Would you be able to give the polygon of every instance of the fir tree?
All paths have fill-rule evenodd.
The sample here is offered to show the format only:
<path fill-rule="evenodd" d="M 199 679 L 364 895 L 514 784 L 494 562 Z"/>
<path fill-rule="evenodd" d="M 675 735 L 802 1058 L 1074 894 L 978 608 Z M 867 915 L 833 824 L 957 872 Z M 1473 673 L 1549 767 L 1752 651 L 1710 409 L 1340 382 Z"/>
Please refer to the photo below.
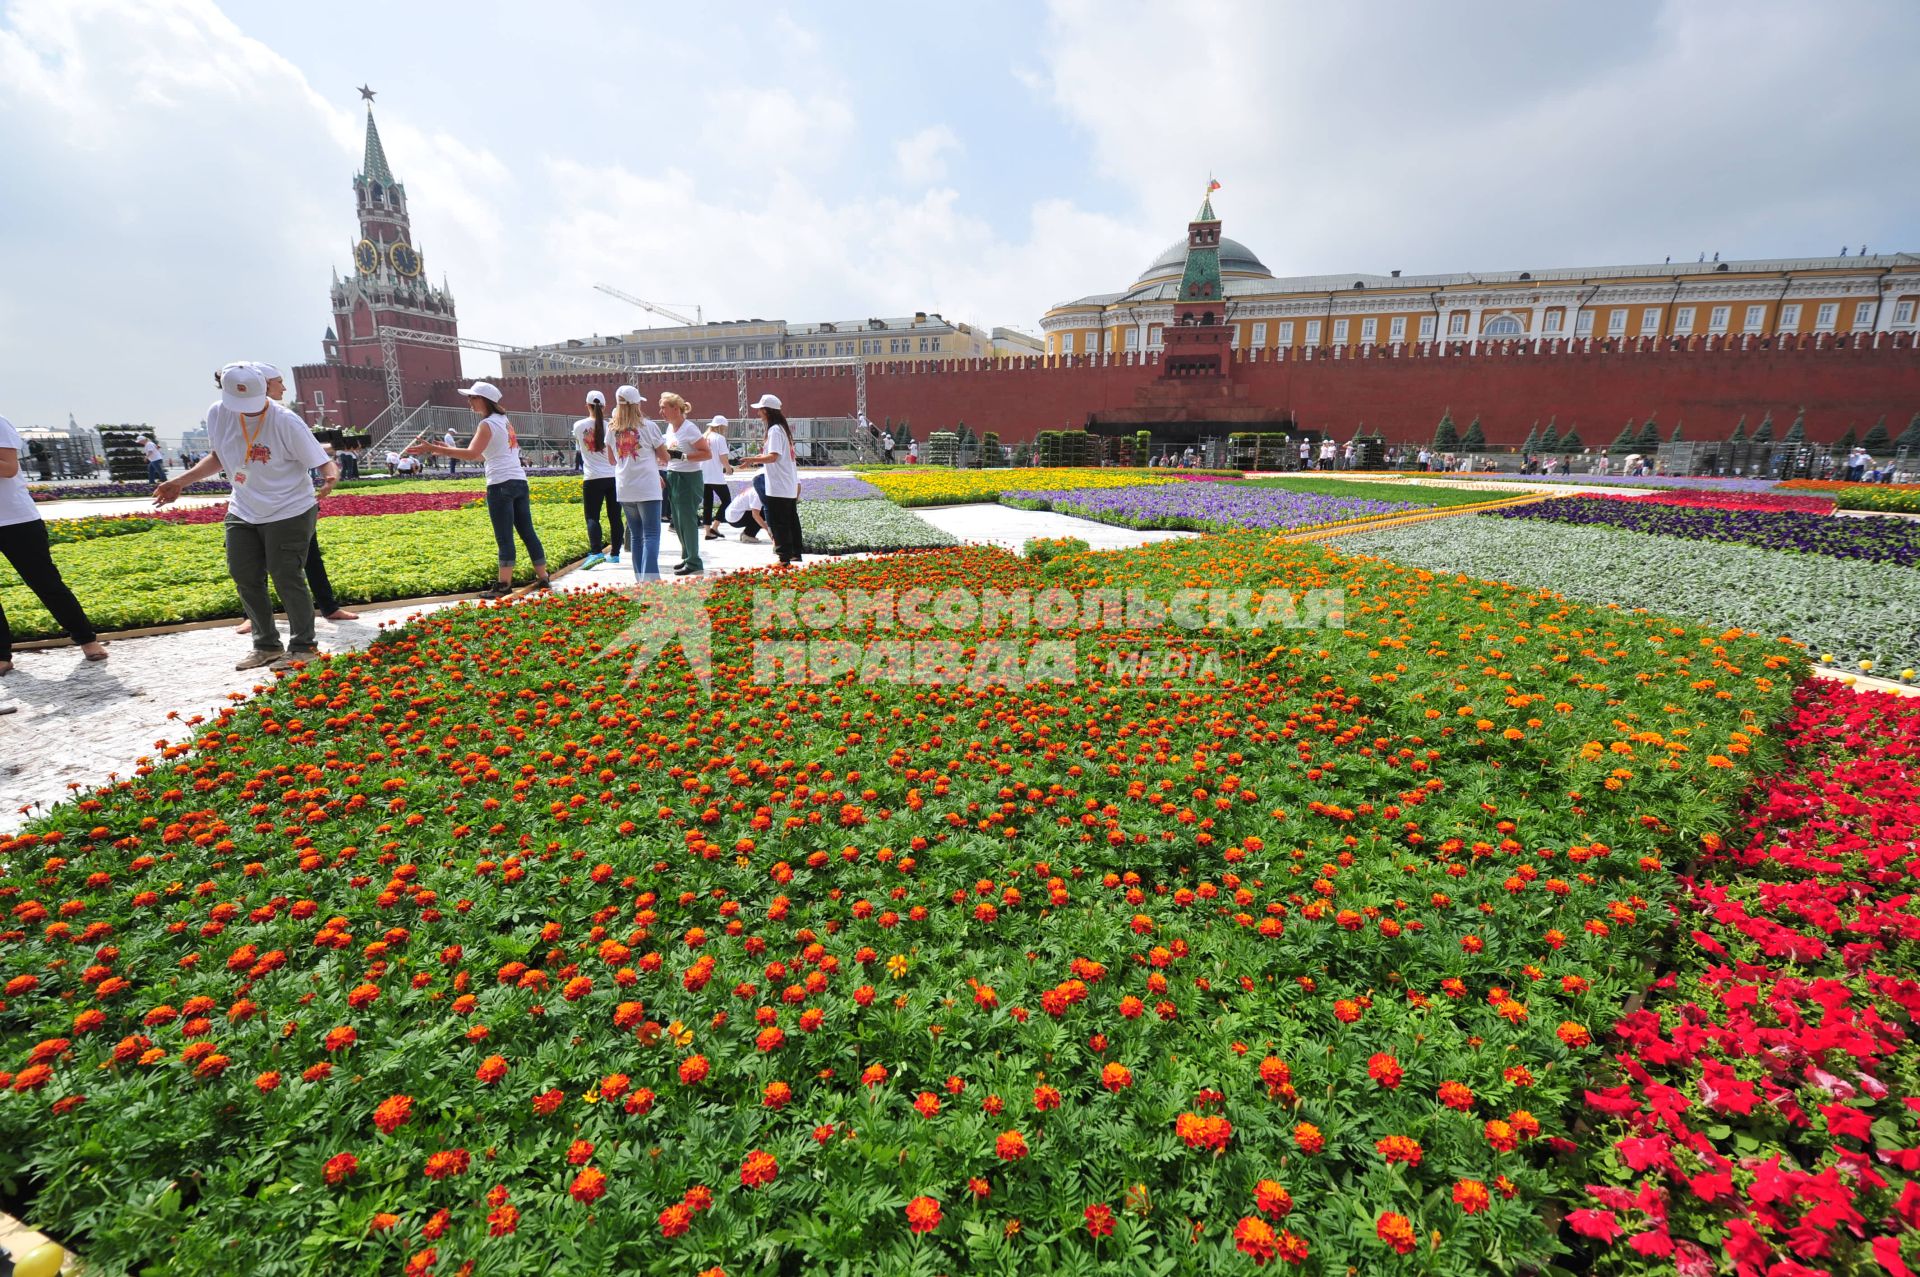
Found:
<path fill-rule="evenodd" d="M 1520 448 L 1520 453 L 1524 456 L 1536 452 L 1538 448 L 1538 426 L 1537 421 L 1534 427 L 1530 430 Z"/>
<path fill-rule="evenodd" d="M 1843 435 L 1833 446 L 1833 451 L 1844 454 L 1852 450 L 1857 445 L 1857 434 L 1854 426 L 1850 424 L 1847 430 Z"/>
<path fill-rule="evenodd" d="M 1804 443 L 1806 436 L 1804 416 L 1806 411 L 1802 407 L 1782 438 L 1781 443 L 1791 445 Z"/>
<path fill-rule="evenodd" d="M 1891 443 L 1883 415 L 1868 432 L 1860 445 L 1869 452 L 1878 455 L 1890 451 Z"/>
<path fill-rule="evenodd" d="M 1739 419 L 1732 433 L 1727 440 L 1729 445 L 1739 445 L 1746 443 L 1746 438 L 1744 425 L 1745 419 L 1743 414 Z"/>
<path fill-rule="evenodd" d="M 1578 432 L 1577 427 L 1570 427 L 1569 431 L 1560 438 L 1560 449 L 1563 453 L 1572 454 L 1582 452 L 1585 446 Z"/>
<path fill-rule="evenodd" d="M 1436 428 L 1431 447 L 1437 451 L 1446 452 L 1459 450 L 1460 438 L 1456 427 L 1449 412 L 1445 412 Z"/>
<path fill-rule="evenodd" d="M 1487 443 L 1477 416 L 1470 425 L 1460 442 L 1461 449 L 1468 452 L 1475 452 L 1484 451 L 1487 447 Z"/>
<path fill-rule="evenodd" d="M 1751 440 L 1754 444 L 1769 444 L 1773 442 L 1773 426 L 1770 411 L 1763 416 L 1763 420 L 1753 433 Z"/>
<path fill-rule="evenodd" d="M 1551 419 L 1545 430 L 1539 437 L 1538 450 L 1544 453 L 1556 453 L 1559 449 L 1559 437 Z"/>
<path fill-rule="evenodd" d="M 1908 453 L 1920 452 L 1920 412 L 1916 412 L 1905 429 L 1895 442 L 1895 447 Z"/>
<path fill-rule="evenodd" d="M 1657 448 L 1660 442 L 1657 425 L 1654 418 L 1651 414 L 1642 427 L 1635 441 L 1636 447 L 1643 449 L 1650 449 Z"/>
<path fill-rule="evenodd" d="M 1634 445 L 1636 433 L 1636 427 L 1630 417 L 1611 445 L 1611 451 L 1623 452 L 1631 450 Z"/>
<path fill-rule="evenodd" d="M 1682 429 L 1682 423 L 1678 420 L 1668 442 L 1677 444 L 1683 442 Z"/>

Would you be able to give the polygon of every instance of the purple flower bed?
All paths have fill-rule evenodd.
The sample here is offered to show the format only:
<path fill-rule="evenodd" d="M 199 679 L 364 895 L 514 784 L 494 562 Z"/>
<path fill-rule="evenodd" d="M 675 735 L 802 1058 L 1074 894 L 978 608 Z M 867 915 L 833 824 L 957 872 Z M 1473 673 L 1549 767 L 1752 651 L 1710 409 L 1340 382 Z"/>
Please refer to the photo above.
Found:
<path fill-rule="evenodd" d="M 1583 497 L 1575 496 L 1488 511 L 1494 517 L 1542 520 L 1611 528 L 1696 541 L 1709 541 L 1911 566 L 1920 563 L 1920 524 L 1904 520 L 1881 518 L 1840 518 L 1812 513 L 1721 510 L 1632 501 L 1611 497 Z"/>
<path fill-rule="evenodd" d="M 1238 488 L 1202 483 L 1121 488 L 1010 491 L 1002 494 L 1000 503 L 1023 509 L 1044 509 L 1134 528 L 1201 531 L 1288 530 L 1425 507 L 1423 503 L 1373 501 L 1269 488 Z"/>
<path fill-rule="evenodd" d="M 1748 478 L 1718 478 L 1702 476 L 1643 476 L 1635 478 L 1617 474 L 1599 475 L 1571 474 L 1541 475 L 1516 475 L 1486 476 L 1528 483 L 1553 483 L 1600 486 L 1611 485 L 1652 489 L 1678 489 L 1746 493 L 1762 493 L 1772 491 L 1776 485 L 1772 479 Z"/>
<path fill-rule="evenodd" d="M 802 478 L 799 483 L 799 501 L 823 501 L 885 499 L 885 495 L 881 490 L 865 480 L 851 477 L 828 477 L 824 478 Z M 735 479 L 731 483 L 732 491 L 736 494 L 750 485 L 750 480 Z"/>
<path fill-rule="evenodd" d="M 145 482 L 109 482 L 102 483 L 59 485 L 29 485 L 29 495 L 37 502 L 83 499 L 106 499 L 147 497 L 152 495 L 155 485 Z M 231 484 L 225 480 L 203 480 L 190 485 L 185 491 L 188 495 L 218 495 L 231 493 Z"/>

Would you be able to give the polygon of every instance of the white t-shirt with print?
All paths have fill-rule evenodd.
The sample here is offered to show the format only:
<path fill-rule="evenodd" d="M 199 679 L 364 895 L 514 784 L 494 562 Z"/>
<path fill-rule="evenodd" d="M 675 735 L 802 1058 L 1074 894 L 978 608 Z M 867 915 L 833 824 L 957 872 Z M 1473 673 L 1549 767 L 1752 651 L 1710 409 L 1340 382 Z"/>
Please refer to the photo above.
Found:
<path fill-rule="evenodd" d="M 687 459 L 686 453 L 704 437 L 702 429 L 690 420 L 683 420 L 680 426 L 673 429 L 672 436 L 678 443 L 679 449 L 667 466 L 670 471 L 685 473 L 703 471 L 702 461 Z"/>
<path fill-rule="evenodd" d="M 590 416 L 576 421 L 573 430 L 576 447 L 582 461 L 584 480 L 615 478 L 614 465 L 607 460 L 605 448 L 597 450 L 592 447 L 593 420 Z M 603 440 L 611 442 L 613 432 L 610 424 L 603 424 Z"/>
<path fill-rule="evenodd" d="M 310 470 L 328 464 L 329 457 L 300 417 L 281 404 L 269 402 L 262 414 L 244 415 L 217 402 L 210 408 L 206 420 L 210 446 L 233 483 L 228 515 L 248 524 L 268 524 L 300 515 L 318 504 Z"/>
<path fill-rule="evenodd" d="M 662 489 L 658 462 L 655 450 L 662 445 L 662 434 L 653 422 L 645 420 L 637 430 L 617 432 L 608 429 L 608 451 L 613 457 L 612 465 L 616 486 L 616 500 L 623 503 L 662 501 Z"/>
<path fill-rule="evenodd" d="M 765 475 L 767 496 L 781 498 L 797 498 L 798 489 L 797 467 L 787 430 L 778 424 L 769 424 L 766 438 L 766 452 L 773 454 L 773 459 L 766 464 Z"/>
<path fill-rule="evenodd" d="M 12 478 L 0 479 L 0 526 L 10 526 L 42 519 L 28 491 L 27 466 L 29 459 L 25 442 L 14 426 L 5 417 L 0 417 L 0 449 L 10 448 L 15 450 L 20 468 Z"/>
<path fill-rule="evenodd" d="M 726 483 L 727 477 L 725 467 L 730 453 L 730 444 L 726 435 L 709 429 L 705 435 L 711 451 L 711 457 L 702 463 L 703 482 L 709 485 L 718 485 Z"/>
<path fill-rule="evenodd" d="M 150 462 L 163 459 L 163 452 L 153 440 L 143 439 L 141 443 L 142 452 L 146 460 Z"/>
<path fill-rule="evenodd" d="M 483 451 L 485 479 L 489 485 L 528 478 L 521 460 L 516 431 L 505 414 L 494 414 L 484 419 L 476 429 L 476 435 L 485 427 L 490 435 Z"/>

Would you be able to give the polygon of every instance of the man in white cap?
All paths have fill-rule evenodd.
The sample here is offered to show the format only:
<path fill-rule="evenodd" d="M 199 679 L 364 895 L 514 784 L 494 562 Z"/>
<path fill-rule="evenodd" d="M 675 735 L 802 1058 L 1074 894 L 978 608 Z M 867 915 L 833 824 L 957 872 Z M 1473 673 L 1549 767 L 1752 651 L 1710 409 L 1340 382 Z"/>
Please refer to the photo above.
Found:
<path fill-rule="evenodd" d="M 303 572 L 317 520 L 318 496 L 327 495 L 338 478 L 338 469 L 297 414 L 270 399 L 264 371 L 253 364 L 233 364 L 222 370 L 220 399 L 209 410 L 205 421 L 210 441 L 209 454 L 179 478 L 158 484 L 154 496 L 156 507 L 171 504 L 193 482 L 224 469 L 233 486 L 225 522 L 227 563 L 252 629 L 253 652 L 235 667 L 241 671 L 269 666 L 279 669 L 317 654 L 314 603 Z M 282 648 L 268 588 L 269 577 L 288 613 L 289 644 Z M 311 471 L 320 470 L 322 484 L 317 495 Z"/>

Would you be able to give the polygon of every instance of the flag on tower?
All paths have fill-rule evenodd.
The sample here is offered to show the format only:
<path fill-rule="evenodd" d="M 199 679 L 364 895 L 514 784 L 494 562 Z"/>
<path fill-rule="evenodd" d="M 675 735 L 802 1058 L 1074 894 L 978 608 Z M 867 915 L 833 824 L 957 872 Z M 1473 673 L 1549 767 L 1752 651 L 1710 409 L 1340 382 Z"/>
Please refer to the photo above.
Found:
<path fill-rule="evenodd" d="M 1221 185 L 1217 180 L 1210 177 L 1207 192 L 1209 194 L 1221 188 Z"/>

